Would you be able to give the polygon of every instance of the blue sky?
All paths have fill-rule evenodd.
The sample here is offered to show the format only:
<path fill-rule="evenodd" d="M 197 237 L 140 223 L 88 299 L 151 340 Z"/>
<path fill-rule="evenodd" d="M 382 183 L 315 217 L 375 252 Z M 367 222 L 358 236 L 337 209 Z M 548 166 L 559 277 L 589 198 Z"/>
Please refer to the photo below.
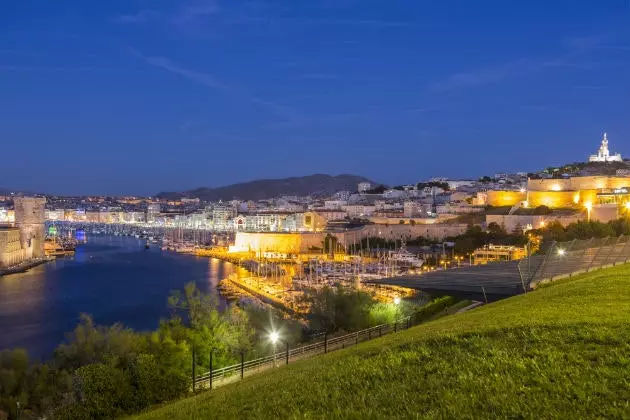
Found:
<path fill-rule="evenodd" d="M 607 130 L 612 151 L 630 155 L 630 11 L 625 1 L 577 1 L 267 0 L 128 0 L 88 1 L 80 0 L 38 1 L 2 1 L 0 19 L 0 186 L 66 194 L 152 194 L 159 191 L 223 185 L 252 179 L 326 173 L 355 173 L 389 184 L 412 182 L 435 176 L 462 178 L 507 171 L 528 170 L 579 160 L 596 151 L 602 133 Z"/>

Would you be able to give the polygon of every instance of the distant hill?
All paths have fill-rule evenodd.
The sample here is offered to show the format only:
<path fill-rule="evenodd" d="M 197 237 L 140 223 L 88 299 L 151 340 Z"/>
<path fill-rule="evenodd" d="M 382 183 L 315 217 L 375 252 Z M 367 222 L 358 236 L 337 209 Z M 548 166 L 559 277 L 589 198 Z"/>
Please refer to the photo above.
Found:
<path fill-rule="evenodd" d="M 212 201 L 238 199 L 245 200 L 262 200 L 284 195 L 294 195 L 298 196 L 317 195 L 325 196 L 341 190 L 356 191 L 359 182 L 369 182 L 374 183 L 365 177 L 346 174 L 334 176 L 322 174 L 316 174 L 307 176 L 276 179 L 266 179 L 234 184 L 215 188 L 208 188 L 204 187 L 182 192 L 164 192 L 157 195 L 161 199 L 176 199 L 184 197 L 193 198 L 197 197 L 206 201 Z"/>

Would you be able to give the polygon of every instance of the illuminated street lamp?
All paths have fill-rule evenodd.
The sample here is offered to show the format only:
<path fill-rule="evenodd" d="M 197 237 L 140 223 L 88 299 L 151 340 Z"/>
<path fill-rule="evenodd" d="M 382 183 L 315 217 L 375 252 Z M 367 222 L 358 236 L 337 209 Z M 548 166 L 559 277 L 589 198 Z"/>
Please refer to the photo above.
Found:
<path fill-rule="evenodd" d="M 625 207 L 627 211 L 630 211 L 630 201 L 626 201 L 628 202 L 625 202 Z"/>
<path fill-rule="evenodd" d="M 559 256 L 564 256 L 566 252 L 564 249 L 560 248 L 557 252 Z"/>
<path fill-rule="evenodd" d="M 273 345 L 273 358 L 274 368 L 276 365 L 276 358 L 277 344 L 279 341 L 283 341 L 285 343 L 286 347 L 286 364 L 290 363 L 289 362 L 289 342 L 281 339 L 279 334 L 277 331 L 273 331 L 269 334 L 269 338 Z"/>
<path fill-rule="evenodd" d="M 272 331 L 269 336 L 269 338 L 273 345 L 273 362 L 274 368 L 276 365 L 276 347 L 277 343 L 279 340 L 279 333 L 275 331 Z"/>
<path fill-rule="evenodd" d="M 399 296 L 395 296 L 397 297 L 394 297 L 394 304 L 398 306 L 400 304 L 401 300 Z"/>

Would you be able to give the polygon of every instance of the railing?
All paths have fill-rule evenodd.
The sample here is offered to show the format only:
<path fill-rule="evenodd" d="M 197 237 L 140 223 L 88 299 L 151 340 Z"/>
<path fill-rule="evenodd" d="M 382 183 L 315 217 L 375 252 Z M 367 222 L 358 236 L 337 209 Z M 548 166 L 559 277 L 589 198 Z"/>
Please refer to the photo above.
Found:
<path fill-rule="evenodd" d="M 622 235 L 618 237 L 592 238 L 587 240 L 576 240 L 565 242 L 553 242 L 549 247 L 544 255 L 533 256 L 520 261 L 519 268 L 523 282 L 531 288 L 535 287 L 538 283 L 542 283 L 556 279 L 567 277 L 577 274 L 630 261 L 630 237 Z"/>
<path fill-rule="evenodd" d="M 415 316 L 401 318 L 393 323 L 385 324 L 336 337 L 329 337 L 325 333 L 322 341 L 290 349 L 286 342 L 281 343 L 286 349 L 264 357 L 246 361 L 243 353 L 241 353 L 241 363 L 211 370 L 195 378 L 193 382 L 193 390 L 200 389 L 210 389 L 236 381 L 253 374 L 295 361 L 308 358 L 333 351 L 346 348 L 402 329 L 406 329 L 414 325 Z"/>

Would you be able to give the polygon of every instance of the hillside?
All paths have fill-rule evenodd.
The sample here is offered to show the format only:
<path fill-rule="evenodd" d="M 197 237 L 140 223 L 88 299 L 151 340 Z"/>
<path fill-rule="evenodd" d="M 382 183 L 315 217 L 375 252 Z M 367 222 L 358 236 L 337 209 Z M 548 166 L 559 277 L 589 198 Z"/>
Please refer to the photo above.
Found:
<path fill-rule="evenodd" d="M 629 418 L 630 411 L 630 264 L 590 273 L 464 313 L 444 318 L 344 350 L 279 368 L 209 392 L 171 404 L 136 417 L 140 420 L 206 418 L 473 418 Z"/>
<path fill-rule="evenodd" d="M 315 174 L 307 176 L 278 179 L 264 179 L 214 188 L 199 188 L 183 192 L 165 192 L 157 195 L 161 198 L 171 199 L 185 197 L 197 197 L 206 201 L 212 201 L 238 199 L 245 200 L 258 200 L 271 198 L 283 195 L 305 196 L 310 195 L 327 195 L 341 190 L 356 191 L 359 182 L 372 182 L 365 177 L 345 174 L 334 176 L 322 174 Z"/>

